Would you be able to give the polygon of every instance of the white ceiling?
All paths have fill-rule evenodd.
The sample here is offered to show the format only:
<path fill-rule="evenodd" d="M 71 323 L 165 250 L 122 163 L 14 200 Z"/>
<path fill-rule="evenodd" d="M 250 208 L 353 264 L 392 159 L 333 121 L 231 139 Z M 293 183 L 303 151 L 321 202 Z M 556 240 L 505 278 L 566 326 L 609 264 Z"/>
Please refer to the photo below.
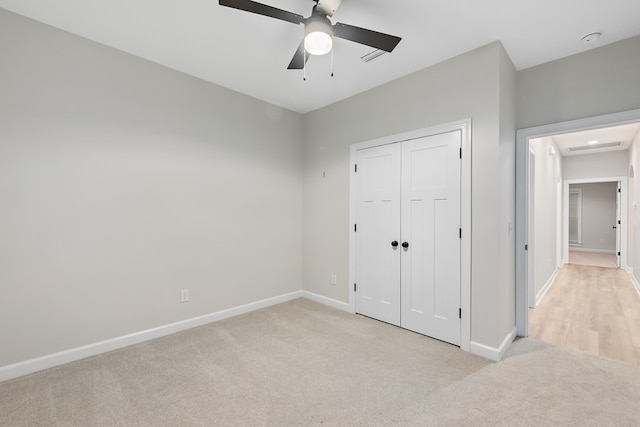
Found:
<path fill-rule="evenodd" d="M 553 139 L 557 146 L 562 156 L 569 156 L 600 153 L 609 151 L 628 150 L 634 138 L 640 131 L 640 123 L 629 124 L 604 128 L 585 131 L 554 135 Z M 615 142 L 621 142 L 620 146 L 611 147 L 607 147 L 607 145 Z M 577 148 L 583 148 L 576 151 L 569 150 L 571 148 Z M 589 144 L 590 141 L 597 141 L 597 144 Z"/>
<path fill-rule="evenodd" d="M 457 0 L 344 0 L 332 20 L 399 36 L 403 39 L 395 50 L 368 63 L 359 60 L 372 48 L 337 39 L 334 44 L 334 77 L 330 77 L 330 55 L 311 58 L 307 65 L 307 80 L 303 81 L 301 71 L 286 69 L 303 36 L 303 27 L 270 18 L 220 6 L 216 0 L 0 0 L 0 7 L 262 100 L 302 113 L 319 108 L 497 40 L 502 42 L 517 69 L 523 69 L 640 34 L 640 0 L 487 0 L 479 1 Z M 308 16 L 314 3 L 310 0 L 261 0 L 266 4 Z M 586 45 L 581 42 L 582 37 L 593 32 L 603 32 L 598 43 Z"/>

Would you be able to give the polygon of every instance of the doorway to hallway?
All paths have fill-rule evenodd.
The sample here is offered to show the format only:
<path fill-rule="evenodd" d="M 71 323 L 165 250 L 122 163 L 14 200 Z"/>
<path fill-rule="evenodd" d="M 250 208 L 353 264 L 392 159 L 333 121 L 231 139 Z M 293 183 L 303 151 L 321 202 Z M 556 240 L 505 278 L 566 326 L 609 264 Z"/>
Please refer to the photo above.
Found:
<path fill-rule="evenodd" d="M 533 255 L 538 242 L 536 236 L 541 226 L 536 222 L 529 205 L 532 187 L 528 177 L 537 175 L 529 173 L 530 151 L 530 142 L 538 138 L 548 138 L 556 135 L 597 129 L 640 122 L 640 110 L 633 111 L 522 130 L 518 131 L 517 154 L 517 267 L 516 287 L 517 291 L 517 304 L 516 308 L 518 335 L 525 336 L 534 335 L 535 329 L 540 327 L 540 319 L 545 318 L 544 300 L 557 302 L 560 298 L 550 297 L 566 270 L 573 270 L 587 267 L 569 264 L 569 215 L 563 216 L 559 206 L 568 211 L 569 197 L 567 179 L 575 170 L 563 170 L 548 180 L 556 187 L 556 196 L 548 200 L 556 200 L 555 206 L 545 202 L 543 206 L 551 213 L 548 224 L 555 224 L 556 232 L 551 234 L 551 241 L 548 245 L 554 252 L 545 254 L 544 262 L 557 277 L 549 276 L 546 296 L 533 294 L 542 298 L 532 303 L 531 292 L 529 279 L 541 265 Z M 635 215 L 635 196 L 631 196 L 628 203 L 621 204 L 623 214 L 629 213 L 630 217 L 628 226 L 631 232 L 627 234 L 622 230 L 620 241 L 624 237 L 629 239 L 629 244 L 622 242 L 622 249 L 615 252 L 631 253 L 636 240 L 633 235 Z M 560 150 L 559 146 L 549 147 L 536 153 L 535 160 L 553 158 Z M 630 165 L 626 159 L 621 167 L 623 172 L 605 174 L 599 176 L 620 178 L 623 184 L 627 184 L 627 171 Z M 627 277 L 632 285 L 640 288 L 633 277 L 623 270 L 609 269 Z M 587 169 L 595 170 L 600 166 L 606 166 L 607 162 L 594 161 Z M 565 310 L 557 306 L 549 311 L 556 314 L 561 313 Z M 614 316 L 620 315 L 623 308 L 618 305 L 618 312 Z M 536 230 L 536 235 L 531 235 L 530 230 Z M 538 310 L 539 315 L 531 314 L 534 310 Z M 627 268 L 627 263 L 623 261 L 622 266 Z M 537 305 L 536 309 L 528 308 Z M 590 156 L 593 160 L 598 156 Z M 588 145 L 589 140 L 583 144 Z M 531 324 L 528 317 L 532 318 Z M 636 292 L 635 298 L 639 298 Z"/>

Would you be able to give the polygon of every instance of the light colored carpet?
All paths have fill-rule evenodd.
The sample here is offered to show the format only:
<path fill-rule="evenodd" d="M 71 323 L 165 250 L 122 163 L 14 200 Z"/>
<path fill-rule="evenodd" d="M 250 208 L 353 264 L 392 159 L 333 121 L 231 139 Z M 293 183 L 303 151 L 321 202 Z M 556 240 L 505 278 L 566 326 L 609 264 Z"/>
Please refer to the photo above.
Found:
<path fill-rule="evenodd" d="M 420 425 L 640 425 L 640 369 L 623 363 L 563 349 L 531 339 L 516 340 L 506 360 L 495 364 L 454 347 L 365 317 L 352 315 L 301 299 L 105 354 L 0 384 L 0 426 L 293 426 L 316 425 L 354 426 Z"/>

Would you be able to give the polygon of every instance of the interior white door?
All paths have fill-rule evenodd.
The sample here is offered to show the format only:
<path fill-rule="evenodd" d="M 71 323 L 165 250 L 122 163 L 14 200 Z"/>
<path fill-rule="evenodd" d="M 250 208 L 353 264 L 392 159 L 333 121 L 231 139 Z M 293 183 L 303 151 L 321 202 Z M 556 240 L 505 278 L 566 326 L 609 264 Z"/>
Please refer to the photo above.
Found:
<path fill-rule="evenodd" d="M 409 141 L 402 142 L 402 187 L 401 220 L 402 251 L 401 266 L 401 326 L 406 328 L 456 345 L 460 345 L 460 253 L 461 249 L 460 230 L 460 162 L 461 131 L 454 131 Z"/>
<path fill-rule="evenodd" d="M 401 148 L 400 144 L 391 144 L 358 151 L 356 157 L 357 166 L 356 203 L 356 287 L 356 312 L 396 325 L 400 325 L 400 251 L 398 245 L 391 245 L 400 238 L 400 212 Z"/>

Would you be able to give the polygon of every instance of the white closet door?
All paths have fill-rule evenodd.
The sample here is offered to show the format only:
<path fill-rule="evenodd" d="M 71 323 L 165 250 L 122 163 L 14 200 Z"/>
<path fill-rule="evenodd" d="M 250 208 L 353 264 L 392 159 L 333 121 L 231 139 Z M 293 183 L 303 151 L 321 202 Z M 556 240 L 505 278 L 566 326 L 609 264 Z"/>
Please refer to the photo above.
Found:
<path fill-rule="evenodd" d="M 459 234 L 460 224 L 460 159 L 461 135 L 460 130 L 403 142 L 402 147 L 402 198 L 401 241 L 409 247 L 402 247 L 401 284 L 401 326 L 406 328 L 456 345 L 460 345 L 460 252 L 461 242 Z"/>
<path fill-rule="evenodd" d="M 356 159 L 357 163 L 356 252 L 356 312 L 396 325 L 400 325 L 400 253 L 399 246 L 394 247 L 391 243 L 400 239 L 400 195 L 401 163 L 400 144 L 392 144 L 358 151 Z"/>

